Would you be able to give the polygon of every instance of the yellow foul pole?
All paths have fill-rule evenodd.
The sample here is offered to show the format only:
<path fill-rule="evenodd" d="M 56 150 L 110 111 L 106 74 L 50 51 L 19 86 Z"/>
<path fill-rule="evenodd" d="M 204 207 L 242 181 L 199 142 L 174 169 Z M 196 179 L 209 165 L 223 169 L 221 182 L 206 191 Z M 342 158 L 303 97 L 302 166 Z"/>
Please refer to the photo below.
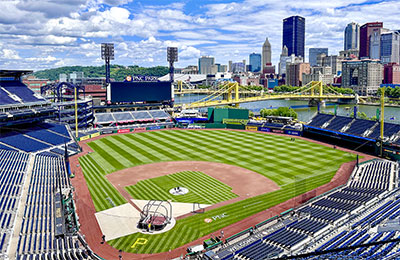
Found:
<path fill-rule="evenodd" d="M 75 130 L 76 138 L 78 138 L 78 119 L 77 104 L 77 88 L 75 87 L 74 95 L 75 101 Z"/>
<path fill-rule="evenodd" d="M 384 127 L 384 97 L 385 91 L 384 87 L 382 88 L 381 89 L 381 106 L 380 121 L 381 125 L 380 126 L 380 138 L 381 136 L 380 145 L 380 155 L 382 158 L 383 154 L 383 145 Z"/>
<path fill-rule="evenodd" d="M 383 140 L 384 134 L 384 97 L 385 89 L 383 88 L 381 88 L 381 111 L 380 120 L 381 118 L 380 134 L 381 140 Z"/>

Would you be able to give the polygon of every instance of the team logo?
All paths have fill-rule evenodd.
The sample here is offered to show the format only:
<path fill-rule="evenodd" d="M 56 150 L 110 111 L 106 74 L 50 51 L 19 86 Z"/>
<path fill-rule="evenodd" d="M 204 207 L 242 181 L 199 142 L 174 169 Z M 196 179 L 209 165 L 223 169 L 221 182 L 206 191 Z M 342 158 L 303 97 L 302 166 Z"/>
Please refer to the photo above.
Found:
<path fill-rule="evenodd" d="M 206 218 L 205 217 L 204 222 L 209 223 L 211 223 L 213 220 L 210 218 Z"/>

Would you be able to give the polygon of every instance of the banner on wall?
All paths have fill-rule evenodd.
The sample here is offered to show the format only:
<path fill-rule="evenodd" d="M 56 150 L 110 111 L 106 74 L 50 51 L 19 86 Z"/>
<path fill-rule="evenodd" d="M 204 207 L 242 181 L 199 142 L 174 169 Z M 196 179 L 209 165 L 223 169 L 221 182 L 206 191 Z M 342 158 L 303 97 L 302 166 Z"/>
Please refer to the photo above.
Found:
<path fill-rule="evenodd" d="M 85 136 L 81 137 L 80 136 L 79 140 L 82 141 L 90 139 L 90 135 Z"/>
<path fill-rule="evenodd" d="M 261 127 L 260 126 L 259 131 L 270 132 L 271 132 L 271 129 L 267 127 Z"/>
<path fill-rule="evenodd" d="M 130 129 L 120 129 L 116 132 L 121 133 L 129 133 L 130 131 Z"/>
<path fill-rule="evenodd" d="M 245 125 L 247 124 L 249 120 L 245 119 L 223 119 L 222 123 L 225 124 L 230 124 L 241 125 Z"/>
<path fill-rule="evenodd" d="M 94 138 L 95 137 L 100 136 L 100 132 L 98 132 L 96 133 L 92 134 L 91 133 L 90 138 Z"/>
<path fill-rule="evenodd" d="M 134 129 L 133 128 L 133 132 L 141 131 L 145 131 L 147 129 L 144 127 L 139 127 Z"/>
<path fill-rule="evenodd" d="M 284 134 L 284 131 L 279 129 L 272 129 L 273 134 L 274 133 L 277 133 Z"/>
<path fill-rule="evenodd" d="M 286 130 L 285 133 L 291 135 L 300 136 L 301 134 L 301 132 L 297 131 L 290 130 Z"/>
<path fill-rule="evenodd" d="M 258 131 L 258 127 L 256 126 L 246 126 L 246 130 L 253 131 Z"/>
<path fill-rule="evenodd" d="M 162 128 L 159 126 L 151 126 L 146 128 L 148 129 L 146 130 L 157 130 Z"/>

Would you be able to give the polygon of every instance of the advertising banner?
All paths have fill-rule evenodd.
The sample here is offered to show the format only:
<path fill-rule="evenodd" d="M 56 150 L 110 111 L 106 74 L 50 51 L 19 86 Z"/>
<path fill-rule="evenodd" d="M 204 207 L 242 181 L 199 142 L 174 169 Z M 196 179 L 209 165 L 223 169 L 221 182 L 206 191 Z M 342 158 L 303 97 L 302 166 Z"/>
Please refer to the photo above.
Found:
<path fill-rule="evenodd" d="M 146 130 L 154 130 L 161 129 L 161 127 L 159 126 L 151 126 L 146 128 L 148 129 Z"/>
<path fill-rule="evenodd" d="M 147 129 L 144 127 L 141 127 L 133 129 L 134 132 L 140 131 L 144 131 Z"/>
<path fill-rule="evenodd" d="M 120 129 L 116 132 L 121 133 L 129 133 L 130 131 L 130 129 Z"/>
<path fill-rule="evenodd" d="M 286 130 L 285 133 L 291 135 L 300 136 L 301 134 L 301 132 L 297 131 L 290 130 Z"/>
<path fill-rule="evenodd" d="M 105 134 L 111 134 L 115 132 L 111 130 L 105 130 L 103 131 L 102 132 L 103 136 Z"/>
<path fill-rule="evenodd" d="M 285 132 L 282 130 L 276 129 L 272 129 L 272 132 L 275 133 L 279 133 L 283 134 Z"/>
<path fill-rule="evenodd" d="M 246 126 L 246 130 L 253 131 L 258 131 L 258 127 L 256 126 Z"/>
<path fill-rule="evenodd" d="M 270 132 L 271 132 L 271 129 L 267 127 L 261 127 L 260 126 L 259 131 Z"/>
<path fill-rule="evenodd" d="M 98 132 L 96 133 L 92 134 L 91 133 L 90 138 L 94 138 L 95 137 L 100 136 L 100 132 Z"/>
<path fill-rule="evenodd" d="M 88 135 L 86 136 L 80 137 L 79 140 L 80 141 L 86 140 L 90 139 L 90 135 Z"/>
<path fill-rule="evenodd" d="M 232 124 L 241 125 L 245 125 L 247 124 L 249 120 L 245 119 L 223 119 L 223 124 Z"/>

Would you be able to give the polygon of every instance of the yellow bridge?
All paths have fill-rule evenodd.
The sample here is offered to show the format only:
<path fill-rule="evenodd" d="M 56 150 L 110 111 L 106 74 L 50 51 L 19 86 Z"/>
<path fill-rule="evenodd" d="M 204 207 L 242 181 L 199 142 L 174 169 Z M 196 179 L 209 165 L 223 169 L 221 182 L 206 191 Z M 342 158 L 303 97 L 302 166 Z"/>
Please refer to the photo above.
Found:
<path fill-rule="evenodd" d="M 351 99 L 356 99 L 356 95 L 347 95 L 336 92 L 333 88 L 323 84 L 322 82 L 317 81 L 313 81 L 293 92 L 279 94 L 273 93 L 266 93 L 260 92 L 260 96 L 244 97 L 240 97 L 241 92 L 240 89 L 248 90 L 244 86 L 240 86 L 237 82 L 231 82 L 223 84 L 217 91 L 204 98 L 185 106 L 187 108 L 196 108 L 216 106 L 233 105 L 233 104 L 237 106 L 241 103 L 243 103 L 279 99 L 293 99 L 312 100 L 312 99 L 321 101 L 324 100 Z"/>

